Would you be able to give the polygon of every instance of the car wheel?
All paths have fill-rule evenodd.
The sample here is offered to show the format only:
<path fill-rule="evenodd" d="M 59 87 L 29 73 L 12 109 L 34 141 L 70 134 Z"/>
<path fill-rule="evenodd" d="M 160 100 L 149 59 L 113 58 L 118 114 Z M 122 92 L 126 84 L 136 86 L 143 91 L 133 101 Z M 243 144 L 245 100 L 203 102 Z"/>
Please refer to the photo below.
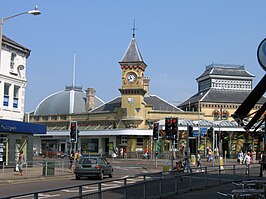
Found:
<path fill-rule="evenodd" d="M 104 176 L 104 173 L 102 171 L 99 176 L 99 179 L 102 180 L 103 180 Z"/>
<path fill-rule="evenodd" d="M 109 178 L 112 178 L 113 177 L 112 170 L 109 175 Z"/>
<path fill-rule="evenodd" d="M 76 175 L 76 180 L 80 180 L 80 176 Z"/>

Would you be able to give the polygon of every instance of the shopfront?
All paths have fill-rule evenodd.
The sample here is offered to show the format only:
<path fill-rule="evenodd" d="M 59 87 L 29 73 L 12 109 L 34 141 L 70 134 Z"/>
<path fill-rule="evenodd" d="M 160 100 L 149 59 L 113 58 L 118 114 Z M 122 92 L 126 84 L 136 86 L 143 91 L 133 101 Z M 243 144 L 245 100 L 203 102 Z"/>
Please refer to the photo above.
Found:
<path fill-rule="evenodd" d="M 46 132 L 46 126 L 41 124 L 35 124 L 31 123 L 0 119 L 0 166 L 4 164 L 7 165 L 11 163 L 13 163 L 18 160 L 19 152 L 22 151 L 25 156 L 26 161 L 32 161 L 33 157 L 33 134 L 45 134 Z"/>

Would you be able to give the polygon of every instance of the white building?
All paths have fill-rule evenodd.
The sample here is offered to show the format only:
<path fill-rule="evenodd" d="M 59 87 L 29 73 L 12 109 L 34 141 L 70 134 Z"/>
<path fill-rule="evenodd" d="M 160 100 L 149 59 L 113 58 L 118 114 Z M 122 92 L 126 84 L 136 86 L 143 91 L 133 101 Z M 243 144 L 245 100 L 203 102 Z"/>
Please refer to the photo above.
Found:
<path fill-rule="evenodd" d="M 24 112 L 24 108 L 25 90 L 27 82 L 26 75 L 26 61 L 30 54 L 30 50 L 27 48 L 19 44 L 4 36 L 3 35 L 2 50 L 1 48 L 0 79 L 0 119 L 14 120 L 19 121 L 23 121 Z"/>

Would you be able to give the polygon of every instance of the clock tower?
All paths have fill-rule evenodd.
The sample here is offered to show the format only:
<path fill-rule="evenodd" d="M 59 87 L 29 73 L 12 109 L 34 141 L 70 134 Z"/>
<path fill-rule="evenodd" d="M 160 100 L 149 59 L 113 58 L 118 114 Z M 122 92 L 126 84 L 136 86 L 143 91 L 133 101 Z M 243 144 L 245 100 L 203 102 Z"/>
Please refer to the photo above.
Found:
<path fill-rule="evenodd" d="M 140 52 L 137 45 L 134 34 L 127 49 L 122 59 L 119 63 L 121 67 L 122 73 L 122 88 L 118 90 L 121 92 L 121 108 L 124 110 L 125 114 L 122 120 L 126 128 L 135 128 L 140 127 L 145 124 L 145 107 L 144 96 L 146 92 L 144 88 L 144 73 L 147 66 L 144 62 Z"/>

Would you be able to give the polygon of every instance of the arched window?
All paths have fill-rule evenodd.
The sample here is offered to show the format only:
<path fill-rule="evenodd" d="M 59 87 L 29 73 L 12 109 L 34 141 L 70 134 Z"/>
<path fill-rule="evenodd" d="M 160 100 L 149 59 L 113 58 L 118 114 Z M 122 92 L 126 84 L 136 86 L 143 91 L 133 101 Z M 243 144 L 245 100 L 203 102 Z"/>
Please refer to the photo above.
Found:
<path fill-rule="evenodd" d="M 227 120 L 229 115 L 229 112 L 227 110 L 223 110 L 222 112 L 222 116 L 221 119 L 223 120 Z"/>
<path fill-rule="evenodd" d="M 212 114 L 214 118 L 214 121 L 218 120 L 220 115 L 220 111 L 218 110 L 214 110 Z"/>

